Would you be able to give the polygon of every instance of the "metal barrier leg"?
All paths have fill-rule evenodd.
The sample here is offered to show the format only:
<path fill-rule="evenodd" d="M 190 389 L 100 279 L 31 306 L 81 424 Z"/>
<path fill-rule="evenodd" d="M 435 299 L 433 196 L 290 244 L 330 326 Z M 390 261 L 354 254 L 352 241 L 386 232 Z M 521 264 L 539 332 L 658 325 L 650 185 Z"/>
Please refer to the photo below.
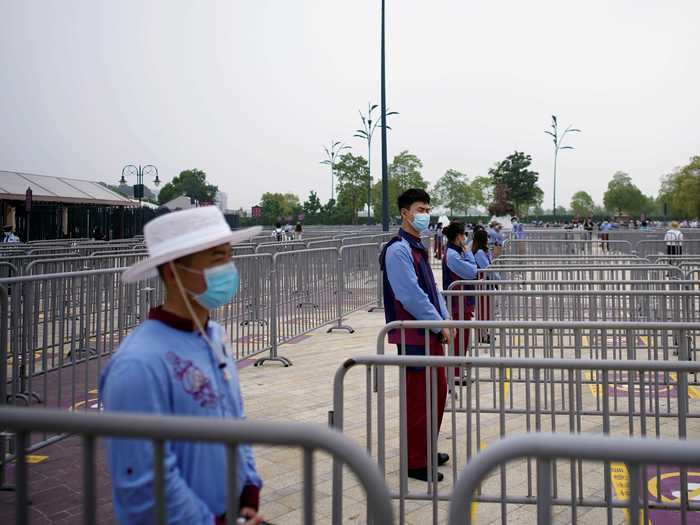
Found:
<path fill-rule="evenodd" d="M 343 271 L 342 250 L 338 259 L 336 270 L 337 279 L 336 280 L 337 285 L 336 292 L 336 305 L 337 325 L 330 327 L 327 331 L 327 333 L 331 333 L 335 330 L 347 330 L 350 334 L 354 333 L 354 330 L 351 326 L 343 324 L 343 320 L 342 299 L 346 291 L 345 286 L 345 281 Z"/>
<path fill-rule="evenodd" d="M 270 331 L 271 347 L 269 356 L 257 359 L 254 364 L 255 367 L 262 366 L 267 362 L 279 362 L 285 367 L 291 366 L 292 362 L 288 359 L 277 354 L 278 342 L 278 311 L 280 299 L 279 288 L 279 283 L 277 282 L 276 259 L 276 255 L 273 259 L 270 277 L 271 295 L 271 310 Z"/>

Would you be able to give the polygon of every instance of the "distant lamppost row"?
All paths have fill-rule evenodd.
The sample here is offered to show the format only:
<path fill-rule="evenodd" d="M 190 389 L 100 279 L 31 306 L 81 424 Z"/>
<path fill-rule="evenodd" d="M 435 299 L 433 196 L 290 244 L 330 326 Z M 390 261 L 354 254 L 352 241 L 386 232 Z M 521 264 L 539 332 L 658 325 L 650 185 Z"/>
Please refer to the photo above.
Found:
<path fill-rule="evenodd" d="M 155 165 L 143 165 L 145 166 L 127 165 L 123 167 L 121 179 L 119 180 L 120 185 L 127 185 L 127 177 L 136 176 L 136 183 L 133 187 L 133 196 L 138 199 L 140 211 L 141 231 L 143 228 L 143 220 L 142 199 L 144 195 L 144 176 L 154 176 L 153 182 L 156 188 L 159 186 L 161 181 L 158 176 L 158 171 Z"/>
<path fill-rule="evenodd" d="M 386 118 L 387 114 L 386 97 L 386 75 L 385 52 L 385 0 L 381 0 L 381 42 L 380 101 L 381 129 L 382 170 L 382 228 L 386 233 L 389 229 L 388 179 L 387 131 Z"/>
<path fill-rule="evenodd" d="M 347 149 L 351 149 L 351 147 L 342 143 L 339 141 L 334 141 L 336 142 L 331 142 L 330 149 L 324 146 L 324 150 L 328 159 L 321 161 L 321 164 L 330 165 L 331 173 L 331 200 L 335 200 L 334 197 L 334 171 L 335 161 L 342 151 Z"/>
<path fill-rule="evenodd" d="M 559 135 L 558 123 L 556 115 L 552 115 L 552 131 L 546 130 L 544 132 L 553 138 L 554 148 L 553 188 L 553 205 L 552 212 L 555 217 L 557 213 L 556 208 L 556 189 L 557 163 L 558 155 L 560 150 L 569 149 L 574 149 L 573 146 L 565 146 L 562 144 L 567 133 L 580 132 L 582 131 L 580 129 L 574 128 L 570 125 Z"/>
<path fill-rule="evenodd" d="M 367 142 L 368 150 L 368 176 L 367 213 L 368 222 L 369 222 L 371 206 L 371 185 L 372 181 L 371 174 L 371 143 L 373 134 L 376 128 L 381 124 L 381 120 L 373 121 L 372 117 L 374 110 L 378 108 L 377 104 L 368 103 L 368 110 L 365 116 L 360 110 L 360 115 L 362 123 L 362 129 L 357 129 L 354 137 L 361 138 Z M 397 112 L 393 111 L 387 113 L 387 116 L 399 114 Z"/>

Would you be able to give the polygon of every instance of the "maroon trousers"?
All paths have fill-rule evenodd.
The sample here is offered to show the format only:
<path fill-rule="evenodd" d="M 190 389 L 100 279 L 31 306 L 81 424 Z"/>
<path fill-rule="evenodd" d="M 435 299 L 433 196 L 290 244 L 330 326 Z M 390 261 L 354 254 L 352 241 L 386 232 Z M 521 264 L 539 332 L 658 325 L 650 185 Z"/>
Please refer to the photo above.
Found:
<path fill-rule="evenodd" d="M 471 330 L 467 329 L 458 329 L 455 334 L 454 345 L 455 357 L 462 357 L 467 356 L 470 340 L 470 334 Z M 460 315 L 459 301 L 454 301 L 458 304 L 452 306 L 452 319 L 469 321 L 473 318 L 474 310 L 474 305 L 468 304 L 465 300 L 462 309 L 462 314 Z M 455 378 L 460 376 L 460 368 L 456 366 L 454 373 Z"/>
<path fill-rule="evenodd" d="M 409 469 L 425 468 L 428 463 L 428 437 L 431 430 L 431 419 L 436 418 L 436 434 L 439 432 L 446 404 L 447 390 L 446 372 L 444 368 L 438 368 L 432 373 L 431 369 L 419 368 L 408 368 L 406 374 L 407 416 L 407 452 Z M 430 355 L 444 356 L 443 345 L 438 342 L 436 338 L 431 338 Z M 406 355 L 425 355 L 425 347 L 421 345 L 406 345 Z M 437 398 L 432 398 L 433 386 L 432 376 L 436 378 L 435 386 Z M 437 411 L 432 413 L 434 400 Z M 433 454 L 437 451 L 433 450 Z"/>

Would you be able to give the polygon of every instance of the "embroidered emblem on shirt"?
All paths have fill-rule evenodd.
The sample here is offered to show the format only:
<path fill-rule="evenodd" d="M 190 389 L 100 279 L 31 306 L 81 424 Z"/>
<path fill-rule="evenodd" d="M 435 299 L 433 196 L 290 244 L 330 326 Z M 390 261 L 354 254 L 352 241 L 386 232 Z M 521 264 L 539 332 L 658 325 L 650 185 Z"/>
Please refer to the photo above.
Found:
<path fill-rule="evenodd" d="M 203 407 L 214 408 L 217 404 L 217 396 L 211 384 L 210 380 L 202 371 L 189 360 L 182 359 L 172 351 L 166 354 L 167 361 L 172 365 L 175 375 L 182 383 L 184 390 L 197 402 Z"/>

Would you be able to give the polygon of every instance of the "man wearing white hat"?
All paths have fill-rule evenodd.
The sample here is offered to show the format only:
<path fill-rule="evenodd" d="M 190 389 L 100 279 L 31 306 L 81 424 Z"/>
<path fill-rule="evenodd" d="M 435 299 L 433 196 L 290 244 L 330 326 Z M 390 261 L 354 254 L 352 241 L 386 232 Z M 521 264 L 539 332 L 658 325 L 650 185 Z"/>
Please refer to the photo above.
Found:
<path fill-rule="evenodd" d="M 105 410 L 243 420 L 244 414 L 235 362 L 223 328 L 209 319 L 209 311 L 230 302 L 237 290 L 239 277 L 231 258 L 231 245 L 258 234 L 259 227 L 233 233 L 217 207 L 208 206 L 166 214 L 145 224 L 144 235 L 149 257 L 124 271 L 122 278 L 127 283 L 160 275 L 167 292 L 164 304 L 151 310 L 147 319 L 123 341 L 101 377 L 100 392 Z M 165 450 L 165 493 L 168 524 L 209 525 L 224 523 L 226 512 L 237 512 L 226 508 L 226 452 L 223 445 L 198 442 L 167 442 Z M 154 523 L 155 512 L 152 445 L 148 440 L 109 439 L 108 454 L 113 486 L 113 502 L 119 522 L 126 524 Z M 240 514 L 248 525 L 263 523 L 258 511 L 259 494 L 262 483 L 257 473 L 251 446 L 240 444 L 237 448 L 237 486 L 241 488 L 239 500 Z"/>

